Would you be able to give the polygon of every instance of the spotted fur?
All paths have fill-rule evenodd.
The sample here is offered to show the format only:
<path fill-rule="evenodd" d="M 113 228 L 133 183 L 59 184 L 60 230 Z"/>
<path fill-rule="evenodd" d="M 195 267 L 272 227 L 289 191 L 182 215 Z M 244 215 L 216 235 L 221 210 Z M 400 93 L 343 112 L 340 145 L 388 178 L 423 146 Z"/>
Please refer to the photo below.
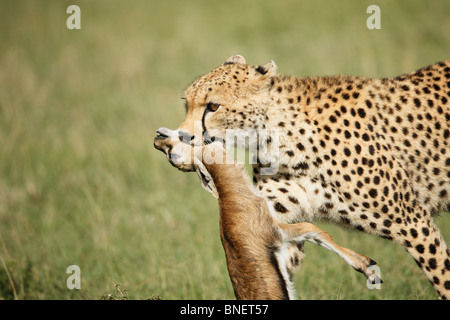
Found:
<path fill-rule="evenodd" d="M 276 74 L 276 64 L 272 62 L 262 66 L 247 65 L 243 57 L 234 55 L 221 66 L 196 80 L 185 92 L 187 116 L 179 128 L 194 137 L 193 121 L 201 121 L 203 132 L 213 132 L 210 137 L 225 139 L 225 129 L 239 128 L 245 130 L 279 130 L 279 146 L 278 171 L 271 175 L 261 174 L 263 153 L 253 168 L 253 182 L 274 209 L 274 218 L 280 222 L 291 223 L 324 219 L 397 242 L 410 253 L 442 298 L 450 298 L 450 252 L 433 220 L 434 214 L 449 207 L 450 197 L 450 59 L 395 78 L 367 78 L 352 76 L 340 76 L 299 78 Z M 266 143 L 274 142 L 268 135 Z M 212 102 L 215 109 L 207 109 Z"/>

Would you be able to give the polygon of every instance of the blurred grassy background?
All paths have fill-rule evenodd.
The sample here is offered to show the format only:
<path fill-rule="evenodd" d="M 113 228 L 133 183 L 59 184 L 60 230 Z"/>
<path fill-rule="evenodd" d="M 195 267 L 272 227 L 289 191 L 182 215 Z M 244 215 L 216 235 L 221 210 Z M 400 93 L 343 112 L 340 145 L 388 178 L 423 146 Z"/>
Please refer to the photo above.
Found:
<path fill-rule="evenodd" d="M 195 174 L 183 174 L 171 167 L 160 152 L 153 149 L 152 139 L 158 126 L 176 128 L 183 119 L 182 92 L 195 77 L 207 72 L 233 54 L 243 54 L 249 63 L 262 64 L 273 58 L 281 73 L 299 75 L 354 74 L 368 76 L 395 76 L 450 57 L 450 1 L 387 1 L 199 1 L 117 1 L 107 0 L 86 1 L 1 0 L 0 5 L 0 208 L 0 299 L 96 299 L 115 291 L 112 280 L 128 289 L 130 300 L 159 296 L 163 299 L 234 299 L 219 238 L 217 202 L 200 187 Z M 334 254 L 307 244 L 304 265 L 296 277 L 296 287 L 300 299 L 435 299 L 434 291 L 413 261 L 401 248 L 384 240 L 326 224 L 318 224 L 333 235 L 336 242 L 378 260 L 384 282 L 381 290 L 367 290 L 363 276 L 356 273 Z M 366 29 L 366 7 L 375 3 L 381 7 L 381 30 Z M 81 7 L 81 30 L 68 30 L 66 8 L 74 3 Z M 81 268 L 81 290 L 68 290 L 66 268 L 73 263 Z M 450 242 L 450 217 L 446 214 L 437 219 L 445 238 Z"/>

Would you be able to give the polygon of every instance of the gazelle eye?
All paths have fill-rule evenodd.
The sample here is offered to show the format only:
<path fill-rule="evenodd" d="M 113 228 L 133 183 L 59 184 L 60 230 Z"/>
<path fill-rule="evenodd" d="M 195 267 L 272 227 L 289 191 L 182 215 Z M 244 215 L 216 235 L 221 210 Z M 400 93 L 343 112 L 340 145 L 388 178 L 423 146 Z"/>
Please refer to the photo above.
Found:
<path fill-rule="evenodd" d="M 207 104 L 206 109 L 209 112 L 213 112 L 217 111 L 220 106 L 221 105 L 217 103 L 213 103 L 211 102 Z"/>

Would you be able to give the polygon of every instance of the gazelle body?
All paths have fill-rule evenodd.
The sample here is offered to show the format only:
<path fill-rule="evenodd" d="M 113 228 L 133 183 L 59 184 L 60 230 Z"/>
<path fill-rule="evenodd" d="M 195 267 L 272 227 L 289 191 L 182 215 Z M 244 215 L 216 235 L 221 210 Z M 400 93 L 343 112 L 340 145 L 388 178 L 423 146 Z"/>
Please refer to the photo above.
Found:
<path fill-rule="evenodd" d="M 218 198 L 220 213 L 220 234 L 226 257 L 228 271 L 234 290 L 237 299 L 295 299 L 295 294 L 292 283 L 293 273 L 297 263 L 292 257 L 292 243 L 296 242 L 299 247 L 303 246 L 304 241 L 309 241 L 335 252 L 356 270 L 363 273 L 373 283 L 381 281 L 369 267 L 375 264 L 373 260 L 334 243 L 329 234 L 310 223 L 282 224 L 274 220 L 265 199 L 259 196 L 253 188 L 250 179 L 246 173 L 243 165 L 235 163 L 227 156 L 225 150 L 219 142 L 197 147 L 183 142 L 177 131 L 170 130 L 166 128 L 159 128 L 154 143 L 155 147 L 165 153 L 172 165 L 184 171 L 196 170 L 205 188 Z"/>

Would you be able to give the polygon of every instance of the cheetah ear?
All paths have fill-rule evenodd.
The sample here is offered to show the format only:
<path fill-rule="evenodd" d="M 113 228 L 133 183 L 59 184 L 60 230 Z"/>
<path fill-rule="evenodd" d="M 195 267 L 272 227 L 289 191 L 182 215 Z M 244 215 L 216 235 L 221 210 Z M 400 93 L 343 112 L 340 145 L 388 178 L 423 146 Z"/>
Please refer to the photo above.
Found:
<path fill-rule="evenodd" d="M 202 187 L 210 193 L 216 198 L 220 198 L 219 197 L 216 187 L 212 178 L 210 174 L 205 167 L 202 162 L 197 160 L 197 158 L 194 158 L 194 162 L 196 166 L 196 171 L 198 176 L 202 183 Z"/>
<path fill-rule="evenodd" d="M 271 60 L 271 61 L 261 66 L 258 66 L 255 70 L 262 75 L 266 77 L 271 77 L 276 75 L 277 67 L 277 66 L 273 60 Z"/>
<path fill-rule="evenodd" d="M 245 58 L 243 56 L 239 55 L 235 55 L 230 57 L 223 63 L 223 65 L 234 64 L 246 64 Z"/>

